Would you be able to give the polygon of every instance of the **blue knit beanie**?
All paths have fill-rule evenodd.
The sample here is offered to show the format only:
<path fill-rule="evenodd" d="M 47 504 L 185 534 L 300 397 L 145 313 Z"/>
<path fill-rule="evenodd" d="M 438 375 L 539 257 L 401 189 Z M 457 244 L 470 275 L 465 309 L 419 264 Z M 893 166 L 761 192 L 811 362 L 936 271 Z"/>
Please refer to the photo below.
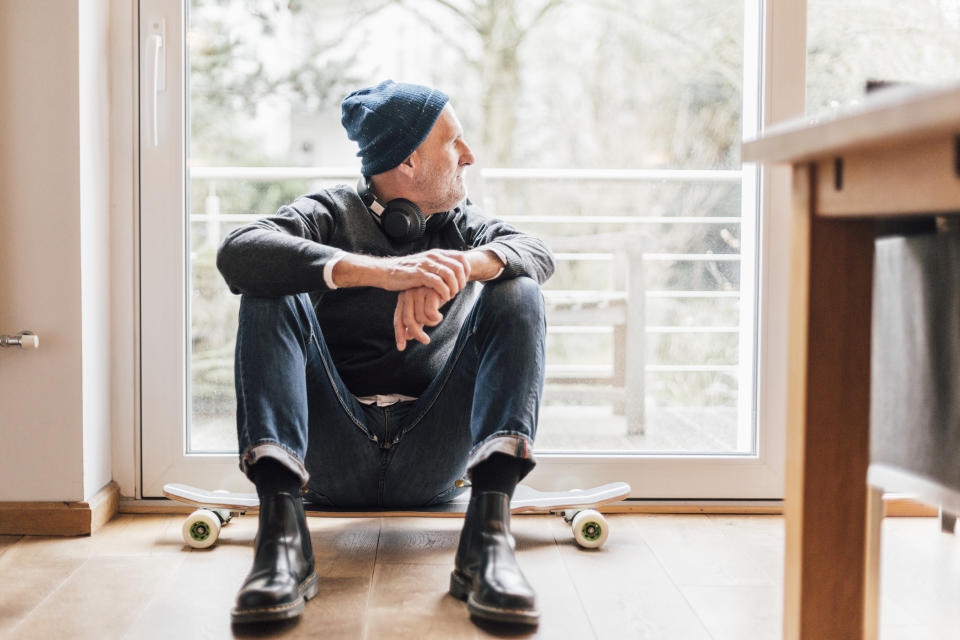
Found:
<path fill-rule="evenodd" d="M 427 137 L 449 97 L 441 91 L 418 85 L 385 80 L 377 85 L 352 92 L 342 101 L 342 123 L 350 139 L 356 141 L 359 146 L 358 156 L 362 158 L 362 173 L 368 177 L 393 169 L 411 155 Z"/>

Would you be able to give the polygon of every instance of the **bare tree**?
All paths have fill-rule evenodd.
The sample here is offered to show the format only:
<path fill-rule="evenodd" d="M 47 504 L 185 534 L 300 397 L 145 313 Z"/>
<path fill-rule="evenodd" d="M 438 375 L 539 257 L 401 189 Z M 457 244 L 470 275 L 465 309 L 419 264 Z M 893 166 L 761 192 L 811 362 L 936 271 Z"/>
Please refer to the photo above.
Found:
<path fill-rule="evenodd" d="M 431 26 L 447 45 L 459 51 L 465 62 L 479 80 L 482 117 L 481 149 L 486 162 L 493 166 L 508 166 L 513 161 L 515 153 L 513 146 L 517 124 L 517 105 L 521 90 L 521 77 L 520 50 L 529 36 L 543 21 L 546 16 L 569 0 L 471 0 L 467 2 L 455 2 L 451 0 L 431 0 L 427 1 L 396 0 L 396 2 Z M 465 34 L 476 39 L 479 46 L 469 49 L 463 45 Z M 449 29 L 450 16 L 455 17 L 460 29 Z"/>

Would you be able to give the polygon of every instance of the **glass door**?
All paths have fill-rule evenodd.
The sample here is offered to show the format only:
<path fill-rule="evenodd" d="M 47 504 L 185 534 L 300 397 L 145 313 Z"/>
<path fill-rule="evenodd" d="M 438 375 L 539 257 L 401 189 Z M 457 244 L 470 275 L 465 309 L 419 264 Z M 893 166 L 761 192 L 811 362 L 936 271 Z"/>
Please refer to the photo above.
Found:
<path fill-rule="evenodd" d="M 547 239 L 555 251 L 559 269 L 543 290 L 548 304 L 547 383 L 537 442 L 539 465 L 529 482 L 547 489 L 627 479 L 639 498 L 779 498 L 782 491 L 782 425 L 757 421 L 759 186 L 757 171 L 739 160 L 740 140 L 757 134 L 760 119 L 761 5 L 739 0 L 645 0 L 641 2 L 486 0 L 479 2 L 322 2 L 260 3 L 243 0 L 190 0 L 185 4 L 140 0 L 143 495 L 157 495 L 163 482 L 176 481 L 228 488 L 245 484 L 236 464 L 233 352 L 239 298 L 229 293 L 215 266 L 216 249 L 225 234 L 308 192 L 357 180 L 360 163 L 339 122 L 339 101 L 351 90 L 389 78 L 438 86 L 450 95 L 479 162 L 467 172 L 471 196 L 487 213 Z"/>

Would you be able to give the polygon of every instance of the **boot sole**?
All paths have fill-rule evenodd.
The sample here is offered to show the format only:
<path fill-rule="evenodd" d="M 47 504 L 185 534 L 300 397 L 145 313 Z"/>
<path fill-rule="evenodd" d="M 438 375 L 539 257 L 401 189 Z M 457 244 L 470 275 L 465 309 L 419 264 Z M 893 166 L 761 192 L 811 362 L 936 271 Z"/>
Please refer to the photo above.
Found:
<path fill-rule="evenodd" d="M 315 570 L 311 574 L 298 588 L 298 598 L 290 603 L 268 607 L 242 609 L 234 608 L 231 613 L 231 619 L 234 624 L 244 624 L 249 623 L 279 621 L 297 617 L 303 613 L 305 602 L 315 597 L 319 589 L 319 577 Z"/>
<path fill-rule="evenodd" d="M 472 583 L 469 578 L 455 570 L 451 574 L 449 594 L 458 599 L 466 601 L 467 608 L 471 615 L 486 620 L 516 624 L 531 625 L 539 625 L 539 611 L 527 609 L 510 609 L 483 604 L 475 600 L 472 593 Z"/>

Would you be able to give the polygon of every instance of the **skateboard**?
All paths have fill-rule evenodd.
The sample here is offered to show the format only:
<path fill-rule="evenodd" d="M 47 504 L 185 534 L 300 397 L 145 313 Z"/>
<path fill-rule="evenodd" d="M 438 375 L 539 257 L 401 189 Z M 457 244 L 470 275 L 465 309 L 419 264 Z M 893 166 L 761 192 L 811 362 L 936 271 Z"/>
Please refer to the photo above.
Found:
<path fill-rule="evenodd" d="M 609 524 L 596 507 L 627 498 L 631 487 L 623 481 L 580 490 L 560 491 L 540 491 L 525 485 L 517 486 L 511 504 L 511 514 L 552 514 L 562 517 L 572 528 L 575 541 L 583 548 L 600 548 L 609 536 Z M 211 491 L 180 484 L 170 483 L 163 486 L 163 494 L 168 498 L 198 507 L 183 523 L 182 532 L 184 540 L 190 547 L 201 549 L 212 546 L 218 538 L 222 527 L 234 516 L 258 510 L 259 501 L 256 493 L 238 493 L 223 491 Z M 424 507 L 347 509 L 304 503 L 307 516 L 330 517 L 460 517 L 464 515 L 469 501 L 469 491 L 451 501 Z"/>

